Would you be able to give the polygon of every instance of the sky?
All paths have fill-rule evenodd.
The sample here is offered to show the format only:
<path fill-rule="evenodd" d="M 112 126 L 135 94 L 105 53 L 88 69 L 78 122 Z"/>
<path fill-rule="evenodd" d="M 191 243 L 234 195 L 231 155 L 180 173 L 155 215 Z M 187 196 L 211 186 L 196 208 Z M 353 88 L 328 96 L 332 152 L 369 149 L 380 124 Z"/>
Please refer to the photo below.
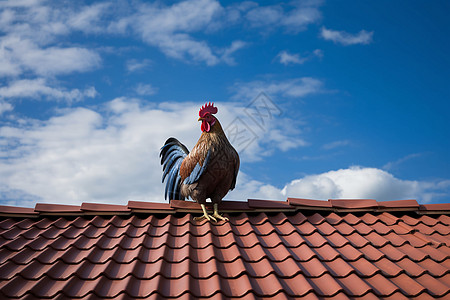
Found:
<path fill-rule="evenodd" d="M 450 57 L 450 3 L 446 1 L 346 1 L 342 0 L 266 1 L 255 2 L 202 0 L 168 1 L 64 1 L 15 0 L 0 2 L 0 205 L 32 207 L 37 203 L 79 204 L 86 202 L 125 204 L 130 200 L 165 202 L 159 151 L 167 138 L 176 137 L 191 150 L 201 133 L 197 110 L 209 100 L 218 107 L 217 115 L 230 141 L 240 154 L 241 166 L 236 188 L 226 196 L 226 200 L 266 199 L 285 200 L 289 197 L 325 200 L 333 198 L 390 200 L 415 199 L 421 203 L 450 203 Z"/>

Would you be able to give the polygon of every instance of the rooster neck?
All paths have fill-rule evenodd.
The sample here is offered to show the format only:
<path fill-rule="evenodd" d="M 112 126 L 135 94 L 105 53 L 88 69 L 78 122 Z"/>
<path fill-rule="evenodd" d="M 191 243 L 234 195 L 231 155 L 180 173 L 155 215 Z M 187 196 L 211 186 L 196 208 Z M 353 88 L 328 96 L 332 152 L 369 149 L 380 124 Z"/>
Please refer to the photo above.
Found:
<path fill-rule="evenodd" d="M 229 141 L 228 141 L 220 123 L 218 119 L 216 117 L 216 121 L 209 132 L 202 132 L 202 134 L 198 142 L 198 144 L 219 145 L 221 146 L 229 144 Z"/>

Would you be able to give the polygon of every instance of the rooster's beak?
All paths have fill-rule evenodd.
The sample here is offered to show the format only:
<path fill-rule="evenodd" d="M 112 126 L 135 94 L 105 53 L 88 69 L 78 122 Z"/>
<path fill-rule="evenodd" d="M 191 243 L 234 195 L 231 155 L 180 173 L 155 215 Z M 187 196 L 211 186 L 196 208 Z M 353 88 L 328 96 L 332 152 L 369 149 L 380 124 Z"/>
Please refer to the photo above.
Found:
<path fill-rule="evenodd" d="M 199 121 L 203 121 L 205 119 L 200 117 L 198 120 Z"/>

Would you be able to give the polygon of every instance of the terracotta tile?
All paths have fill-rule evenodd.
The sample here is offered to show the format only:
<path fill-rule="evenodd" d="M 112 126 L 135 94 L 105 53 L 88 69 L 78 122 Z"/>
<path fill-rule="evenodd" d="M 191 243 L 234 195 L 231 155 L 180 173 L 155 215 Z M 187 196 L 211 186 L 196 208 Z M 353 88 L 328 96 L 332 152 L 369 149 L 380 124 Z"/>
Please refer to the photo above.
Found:
<path fill-rule="evenodd" d="M 343 218 L 335 213 L 330 213 L 329 215 L 325 217 L 327 222 L 330 224 L 335 225 L 340 223 L 343 222 Z"/>
<path fill-rule="evenodd" d="M 371 225 L 379 221 L 379 218 L 374 215 L 375 214 L 370 213 L 366 213 L 361 217 L 360 218 L 365 224 L 370 225 Z"/>
<path fill-rule="evenodd" d="M 344 292 L 344 290 L 342 286 L 337 282 L 337 280 L 327 273 L 326 272 L 323 276 L 315 278 L 308 278 L 308 280 L 313 288 L 314 288 L 314 292 L 320 296 L 333 296 L 339 293 L 340 292 Z"/>
<path fill-rule="evenodd" d="M 257 214 L 248 214 L 248 221 L 253 225 L 258 225 L 262 224 L 266 222 L 270 222 L 268 217 L 266 213 L 261 213 Z"/>
<path fill-rule="evenodd" d="M 17 276 L 8 282 L 0 283 L 0 292 L 7 297 L 4 298 L 19 298 L 25 295 L 36 283 L 36 281 L 28 280 L 25 279 L 19 276 Z"/>
<path fill-rule="evenodd" d="M 48 212 L 55 213 L 81 213 L 81 211 L 80 206 L 72 205 L 50 204 L 46 203 L 37 203 L 34 209 L 36 212 L 45 213 L 50 213 Z"/>
<path fill-rule="evenodd" d="M 294 214 L 293 215 L 289 214 L 287 216 L 288 221 L 292 224 L 295 225 L 299 225 L 307 221 L 307 217 L 300 212 L 298 212 Z"/>
<path fill-rule="evenodd" d="M 270 249 L 263 248 L 265 253 L 265 255 L 269 260 L 274 261 L 283 261 L 288 257 L 292 255 L 291 249 L 287 248 L 283 245 L 280 244 L 273 248 L 269 250 Z M 293 248 L 295 249 L 299 249 L 303 247 L 298 247 L 300 248 Z"/>
<path fill-rule="evenodd" d="M 252 199 L 248 199 L 248 205 L 250 208 L 269 209 L 291 209 L 295 208 L 290 205 L 289 205 L 287 201 L 283 201 L 265 200 Z"/>
<path fill-rule="evenodd" d="M 405 272 L 399 265 L 386 258 L 381 258 L 380 260 L 374 261 L 372 262 L 375 267 L 379 269 L 381 274 L 385 275 L 387 277 L 394 277 L 399 275 L 400 274 Z"/>
<path fill-rule="evenodd" d="M 383 248 L 378 249 L 374 247 L 371 245 L 367 245 L 359 249 L 364 256 L 364 257 L 370 261 L 377 261 L 386 256 L 387 255 L 380 251 Z"/>
<path fill-rule="evenodd" d="M 399 223 L 399 219 L 390 213 L 386 212 L 382 212 L 378 217 L 384 224 L 389 226 L 392 225 Z"/>
<path fill-rule="evenodd" d="M 338 231 L 332 226 L 328 223 L 327 222 L 323 222 L 323 223 L 315 225 L 315 226 L 321 235 L 328 236 Z"/>
<path fill-rule="evenodd" d="M 417 225 L 420 221 L 418 218 L 414 218 L 408 215 L 404 215 L 400 217 L 401 220 L 407 224 L 411 226 L 413 226 Z"/>
<path fill-rule="evenodd" d="M 312 215 L 307 217 L 308 221 L 312 224 L 314 225 L 318 225 L 326 221 L 324 217 L 320 214 L 319 213 L 315 213 Z"/>
<path fill-rule="evenodd" d="M 394 232 L 393 229 L 382 222 L 377 222 L 371 225 L 371 226 L 377 233 L 381 235 L 385 235 L 391 232 Z"/>
<path fill-rule="evenodd" d="M 340 234 L 336 232 L 328 236 L 326 236 L 326 238 L 331 246 L 335 248 L 340 248 L 347 244 L 350 244 L 350 241 L 346 238 L 344 237 Z"/>
<path fill-rule="evenodd" d="M 22 250 L 25 246 L 32 242 L 33 241 L 22 236 L 20 236 L 16 238 L 11 240 L 6 240 L 6 242 L 2 243 L 2 247 L 4 247 L 12 251 L 18 251 Z"/>
<path fill-rule="evenodd" d="M 157 211 L 162 210 L 173 210 L 173 208 L 171 208 L 169 203 L 157 203 L 153 202 L 135 201 L 129 201 L 127 207 L 130 209 L 149 210 L 153 210 Z"/>
<path fill-rule="evenodd" d="M 409 297 L 413 296 L 417 296 L 426 291 L 426 289 L 422 285 L 405 274 L 399 274 L 401 275 L 391 278 L 390 277 L 390 281 L 398 287 L 403 294 Z"/>
<path fill-rule="evenodd" d="M 304 236 L 304 238 L 306 242 L 310 247 L 317 248 L 323 246 L 327 241 L 324 237 L 317 232 L 314 232 L 314 233 L 310 235 Z"/>
<path fill-rule="evenodd" d="M 449 235 L 450 233 L 450 229 L 449 227 L 442 224 L 438 224 L 432 227 L 436 232 L 437 232 L 442 235 Z"/>
<path fill-rule="evenodd" d="M 21 227 L 15 226 L 5 231 L 1 234 L 2 237 L 8 240 L 12 240 L 19 236 L 19 234 L 20 234 L 26 230 L 24 229 L 19 228 Z"/>
<path fill-rule="evenodd" d="M 380 297 L 393 295 L 396 293 L 400 292 L 400 288 L 393 283 L 392 282 L 381 275 L 380 274 L 376 274 L 376 275 L 364 279 L 368 285 L 370 285 L 371 288 L 376 295 Z M 395 299 L 397 298 L 392 298 Z"/>
<path fill-rule="evenodd" d="M 331 208 L 332 206 L 330 202 L 329 201 L 317 200 L 306 199 L 294 198 L 288 198 L 287 200 L 290 205 L 297 206 L 314 207 Z"/>
<path fill-rule="evenodd" d="M 387 256 L 386 257 L 393 261 L 397 262 L 398 261 L 408 256 L 407 255 L 405 252 L 401 251 L 395 247 L 394 247 L 390 244 L 388 244 L 378 249 Z"/>
<path fill-rule="evenodd" d="M 356 231 L 354 228 L 345 222 L 341 222 L 343 223 L 336 224 L 335 227 L 339 233 L 340 233 L 345 236 L 346 236 Z"/>
<path fill-rule="evenodd" d="M 90 203 L 82 203 L 81 208 L 81 210 L 85 211 L 98 212 L 130 212 L 130 209 L 125 205 L 114 205 L 110 204 Z"/>
<path fill-rule="evenodd" d="M 351 245 L 357 248 L 361 248 L 369 244 L 370 244 L 369 240 L 359 234 L 360 233 L 355 232 L 351 234 L 345 237 L 350 241 Z"/>
<path fill-rule="evenodd" d="M 420 205 L 420 210 L 431 211 L 446 211 L 450 210 L 450 203 L 439 203 L 435 204 L 430 204 Z"/>
<path fill-rule="evenodd" d="M 397 247 L 409 243 L 413 244 L 413 246 L 420 245 L 419 247 L 423 246 L 427 243 L 425 242 L 419 241 L 415 238 L 413 242 L 412 239 L 408 239 L 413 235 L 401 235 L 401 236 L 393 232 L 392 232 L 383 236 L 379 235 L 376 233 L 373 235 L 369 235 L 372 236 L 377 235 L 382 238 L 386 239 L 389 243 Z M 384 246 L 384 244 L 380 244 L 379 247 Z M 380 239 L 380 243 L 382 243 L 381 241 Z"/>
<path fill-rule="evenodd" d="M 384 201 L 379 201 L 378 204 L 380 208 L 419 208 L 419 205 L 416 200 L 410 199 L 412 200 L 404 200 Z"/>
<path fill-rule="evenodd" d="M 427 272 L 427 270 L 423 268 L 418 264 L 414 262 L 410 259 L 408 257 L 397 262 L 396 263 L 399 267 L 405 271 L 408 276 L 413 277 L 417 277 Z"/>
<path fill-rule="evenodd" d="M 450 247 L 450 238 L 447 236 L 442 236 L 442 235 L 438 233 L 435 233 L 433 234 L 426 239 L 432 243 L 435 247 L 443 246 L 444 245 L 448 247 Z"/>
<path fill-rule="evenodd" d="M 223 267 L 229 267 L 227 272 L 223 272 L 226 276 L 221 275 L 221 277 L 232 278 L 238 277 L 244 273 L 252 277 L 266 277 L 271 273 L 275 273 L 278 275 L 283 276 L 283 271 L 280 267 L 284 267 L 284 269 L 288 269 L 280 262 L 271 262 L 268 258 L 264 258 L 258 261 L 242 263 L 239 259 L 228 264 L 223 264 Z M 291 275 L 294 274 L 289 270 L 283 270 L 290 273 L 287 274 Z M 291 260 L 295 267 L 295 261 Z M 296 268 L 297 273 L 299 268 Z"/>
<path fill-rule="evenodd" d="M 449 255 L 442 251 L 431 246 L 428 245 L 421 248 L 419 249 L 426 254 L 426 257 L 429 257 L 435 261 L 440 263 L 447 259 L 448 259 Z"/>
<path fill-rule="evenodd" d="M 41 232 L 41 230 L 39 228 L 35 227 L 30 227 L 30 228 L 25 230 L 20 233 L 20 235 L 28 239 L 33 239 L 37 237 Z"/>
<path fill-rule="evenodd" d="M 349 261 L 348 264 L 354 269 L 353 273 L 357 274 L 362 277 L 371 277 L 378 273 L 381 273 L 380 268 L 376 267 L 377 262 L 373 262 L 373 263 L 369 262 L 368 260 L 364 258 L 360 258 L 360 259 L 353 261 Z M 381 262 L 384 259 L 380 259 Z"/>
<path fill-rule="evenodd" d="M 394 244 L 397 246 L 402 245 L 406 243 L 406 241 L 400 238 L 397 239 L 398 236 L 394 234 L 390 234 L 383 236 L 382 236 L 375 232 L 371 232 L 371 233 L 366 235 L 365 238 L 369 243 L 377 248 L 381 247 L 389 243 Z"/>
<path fill-rule="evenodd" d="M 293 259 L 300 262 L 310 261 L 313 257 L 318 257 L 318 254 L 316 253 L 317 249 L 314 249 L 314 251 L 308 246 L 305 244 L 303 244 L 298 247 L 294 248 L 289 248 L 288 251 L 288 255 L 292 255 Z M 333 250 L 334 252 L 334 256 L 335 258 L 338 254 L 337 252 Z M 330 256 L 323 256 L 327 258 Z M 330 260 L 332 259 L 327 259 Z"/>
<path fill-rule="evenodd" d="M 39 214 L 32 208 L 19 207 L 9 206 L 0 205 L 0 212 L 3 214 L 10 214 L 27 215 L 31 215 L 31 216 Z"/>
<path fill-rule="evenodd" d="M 351 273 L 355 273 L 355 268 L 352 267 L 351 263 L 346 262 L 341 258 L 336 258 L 335 260 L 324 262 L 324 266 L 333 277 L 345 277 L 349 275 Z M 358 260 L 356 261 L 362 261 L 360 260 L 362 259 Z"/>
<path fill-rule="evenodd" d="M 307 222 L 297 225 L 297 227 L 298 232 L 302 235 L 310 235 L 313 233 L 318 231 L 316 227 L 314 227 L 311 223 Z"/>
<path fill-rule="evenodd" d="M 424 269 L 431 275 L 435 277 L 440 277 L 442 276 L 450 273 L 450 269 L 449 266 L 441 263 L 438 263 L 431 259 L 426 259 L 424 260 L 416 263 Z"/>
<path fill-rule="evenodd" d="M 271 224 L 276 225 L 278 225 L 274 227 L 277 227 L 286 223 L 289 222 L 288 217 L 285 212 L 280 212 L 272 215 L 271 216 L 269 220 Z"/>
<path fill-rule="evenodd" d="M 344 289 L 345 293 L 350 296 L 355 297 L 362 296 L 368 293 L 371 289 L 371 288 L 366 282 L 356 275 L 351 273 L 348 277 L 337 278 L 337 280 Z"/>
<path fill-rule="evenodd" d="M 306 244 L 306 242 L 304 238 L 298 233 L 296 232 L 294 232 L 290 234 L 285 236 L 280 236 L 280 239 L 285 247 L 292 248 L 298 247 L 302 244 Z"/>
<path fill-rule="evenodd" d="M 396 248 L 398 249 L 404 253 L 411 259 L 414 261 L 421 261 L 428 257 L 428 255 L 422 251 L 421 252 L 421 248 L 415 248 L 408 244 L 406 244 Z"/>
<path fill-rule="evenodd" d="M 272 233 L 276 232 L 276 230 L 273 225 L 269 222 L 265 222 L 265 223 L 254 225 L 253 228 L 254 233 L 260 236 L 266 236 L 271 234 Z"/>
<path fill-rule="evenodd" d="M 352 213 L 348 213 L 343 216 L 344 221 L 349 224 L 351 225 L 355 225 L 361 223 L 362 221 L 361 219 L 357 217 L 353 214 Z"/>
<path fill-rule="evenodd" d="M 375 230 L 371 227 L 367 225 L 363 222 L 359 222 L 361 223 L 355 224 L 353 226 L 359 234 L 364 235 L 366 235 L 374 231 Z"/>
<path fill-rule="evenodd" d="M 292 299 L 293 296 L 295 296 L 307 299 L 313 295 L 315 291 L 311 281 L 303 276 L 303 275 L 299 273 L 295 276 L 290 278 L 286 278 L 283 280 L 281 282 L 283 289 L 287 295 L 289 295 L 288 299 Z"/>
<path fill-rule="evenodd" d="M 346 251 L 349 246 L 345 246 L 339 249 L 339 253 L 328 244 L 324 244 L 323 246 L 318 248 L 314 248 L 313 251 L 316 253 L 318 258 L 322 261 L 330 261 L 335 259 L 340 256 L 338 255 L 343 255 L 344 253 L 350 256 L 354 257 L 355 252 L 349 253 L 349 251 Z"/>
<path fill-rule="evenodd" d="M 254 261 L 258 261 L 265 257 L 268 257 L 264 250 L 260 244 L 257 244 L 251 248 L 240 251 L 240 248 L 236 247 L 233 248 L 231 247 L 227 249 L 229 254 L 230 254 L 229 259 L 234 259 L 239 256 L 243 256 L 241 257 L 246 261 L 250 262 Z M 276 260 L 271 258 L 270 256 L 271 260 Z M 283 257 L 286 258 L 286 255 Z M 282 258 L 280 261 L 283 260 Z M 214 253 L 211 254 L 214 255 Z"/>
<path fill-rule="evenodd" d="M 0 220 L 0 233 L 4 231 L 2 230 L 6 230 L 9 229 L 16 224 L 16 222 L 10 218 L 7 218 L 3 220 Z"/>
<path fill-rule="evenodd" d="M 332 199 L 328 200 L 330 201 L 333 207 L 340 208 L 352 209 L 369 208 L 378 208 L 378 204 L 376 200 L 370 199 Z"/>
<path fill-rule="evenodd" d="M 294 232 L 297 232 L 297 228 L 289 222 L 285 222 L 279 225 L 272 225 L 277 233 L 282 236 L 290 235 Z M 272 221 L 271 224 L 273 224 Z"/>
<path fill-rule="evenodd" d="M 447 215 L 440 215 L 438 218 L 439 222 L 444 225 L 450 225 L 450 217 Z"/>

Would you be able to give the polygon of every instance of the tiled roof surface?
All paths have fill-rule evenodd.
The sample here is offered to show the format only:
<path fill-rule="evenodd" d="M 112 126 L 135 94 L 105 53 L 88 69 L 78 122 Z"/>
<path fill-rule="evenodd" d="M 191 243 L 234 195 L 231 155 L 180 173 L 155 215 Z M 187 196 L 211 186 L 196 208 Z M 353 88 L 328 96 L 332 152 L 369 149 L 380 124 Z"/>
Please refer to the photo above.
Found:
<path fill-rule="evenodd" d="M 297 297 L 308 299 L 403 299 L 408 298 L 429 299 L 434 298 L 449 299 L 450 293 L 450 204 L 420 205 L 414 200 L 379 202 L 372 200 L 328 200 L 289 199 L 285 202 L 257 200 L 243 202 L 224 202 L 221 207 L 231 221 L 215 224 L 193 221 L 191 212 L 200 212 L 200 207 L 193 202 L 173 201 L 169 204 L 130 201 L 127 205 L 108 205 L 84 203 L 80 206 L 37 204 L 35 208 L 0 207 L 0 298 L 34 299 L 38 298 L 123 299 L 189 299 L 205 298 L 220 299 L 238 298 L 291 299 Z"/>

